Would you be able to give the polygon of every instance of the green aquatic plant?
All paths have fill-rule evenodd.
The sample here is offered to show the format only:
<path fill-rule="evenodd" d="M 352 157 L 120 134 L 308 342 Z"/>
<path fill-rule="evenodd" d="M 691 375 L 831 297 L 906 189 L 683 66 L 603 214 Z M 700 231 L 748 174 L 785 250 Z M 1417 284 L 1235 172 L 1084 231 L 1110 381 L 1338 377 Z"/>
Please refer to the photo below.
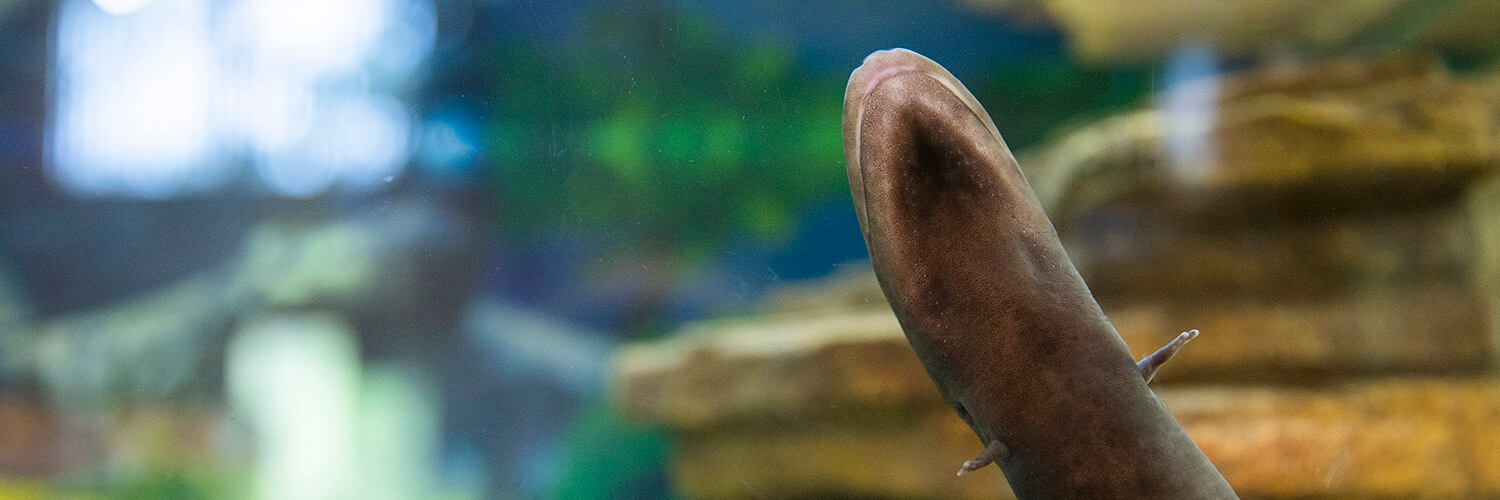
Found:
<path fill-rule="evenodd" d="M 739 232 L 767 242 L 788 236 L 796 210 L 814 199 L 836 197 L 841 189 L 837 166 L 842 160 L 837 132 L 840 110 L 833 96 L 842 82 L 837 75 L 817 77 L 798 70 L 791 46 L 772 40 L 730 44 L 699 18 L 664 10 L 632 16 L 597 15 L 555 48 L 517 42 L 498 49 L 498 81 L 489 91 L 494 106 L 485 133 L 490 175 L 498 189 L 503 222 L 515 233 L 567 227 L 600 232 L 627 243 L 669 249 L 680 256 Z"/>

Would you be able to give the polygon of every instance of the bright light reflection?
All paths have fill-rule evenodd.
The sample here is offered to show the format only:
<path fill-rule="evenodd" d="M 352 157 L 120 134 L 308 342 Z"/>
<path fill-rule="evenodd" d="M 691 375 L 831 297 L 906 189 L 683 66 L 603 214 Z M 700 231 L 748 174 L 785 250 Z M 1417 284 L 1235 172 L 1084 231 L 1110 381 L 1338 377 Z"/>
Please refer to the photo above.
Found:
<path fill-rule="evenodd" d="M 386 6 L 379 0 L 239 0 L 232 5 L 249 25 L 250 40 L 256 57 L 285 65 L 286 69 L 315 72 L 349 72 L 365 61 L 384 27 Z"/>
<path fill-rule="evenodd" d="M 436 38 L 436 15 L 429 3 L 425 1 L 385 0 L 387 4 L 386 31 L 379 39 L 379 45 L 374 52 L 373 65 L 377 76 L 389 76 L 397 78 L 403 78 L 414 71 L 431 50 Z"/>
<path fill-rule="evenodd" d="M 1207 175 L 1213 167 L 1217 153 L 1212 138 L 1212 132 L 1217 116 L 1220 93 L 1215 53 L 1207 45 L 1188 45 L 1174 54 L 1166 69 L 1167 88 L 1163 94 L 1161 106 L 1164 116 L 1164 144 L 1172 167 L 1185 176 L 1200 177 Z"/>
<path fill-rule="evenodd" d="M 356 189 L 369 188 L 398 172 L 407 157 L 409 130 L 408 119 L 399 102 L 388 98 L 348 98 L 326 104 L 320 111 L 301 146 L 284 154 L 269 156 L 259 163 L 259 173 L 266 184 L 277 192 L 294 196 L 305 196 L 315 194 L 337 183 Z"/>
<path fill-rule="evenodd" d="M 115 15 L 125 15 L 136 11 L 148 4 L 152 0 L 94 0 L 94 3 L 101 9 L 108 13 Z"/>
<path fill-rule="evenodd" d="M 179 186 L 201 184 L 218 168 L 211 142 L 207 104 L 213 82 L 211 54 L 206 50 L 207 4 L 201 0 L 163 0 L 128 17 L 113 17 L 84 0 L 65 1 L 61 9 L 57 61 L 59 67 L 52 152 L 59 179 L 65 188 L 85 194 L 116 192 L 145 197 L 167 196 Z"/>
<path fill-rule="evenodd" d="M 283 500 L 353 498 L 358 459 L 356 447 L 360 366 L 358 351 L 350 326 L 334 318 L 322 316 L 276 317 L 252 323 L 236 335 L 226 354 L 226 385 L 234 410 L 254 432 L 259 455 L 254 498 Z"/>
<path fill-rule="evenodd" d="M 231 113 L 240 119 L 232 124 L 239 127 L 251 149 L 264 153 L 277 153 L 285 151 L 301 142 L 306 136 L 311 126 L 316 98 L 307 86 L 298 81 L 288 78 L 278 78 L 243 78 L 246 85 L 238 89 L 240 106 Z"/>
<path fill-rule="evenodd" d="M 311 197 L 332 188 L 354 191 L 374 190 L 399 173 L 408 158 L 410 126 L 405 105 L 396 96 L 431 49 L 436 28 L 430 0 L 154 0 L 63 0 L 59 13 L 56 40 L 52 121 L 49 137 L 50 169 L 61 186 L 75 194 L 160 198 L 218 187 L 244 167 L 251 167 L 271 193 Z M 134 4 L 130 15 L 109 15 Z"/>

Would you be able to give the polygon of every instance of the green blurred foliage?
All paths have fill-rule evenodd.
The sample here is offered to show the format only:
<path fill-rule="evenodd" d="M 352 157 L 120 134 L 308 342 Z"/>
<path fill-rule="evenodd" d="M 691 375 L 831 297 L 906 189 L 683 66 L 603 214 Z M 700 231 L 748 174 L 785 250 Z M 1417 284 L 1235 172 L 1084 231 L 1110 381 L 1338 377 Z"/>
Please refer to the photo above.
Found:
<path fill-rule="evenodd" d="M 156 471 L 121 477 L 103 484 L 79 485 L 50 493 L 48 498 L 132 500 L 195 500 L 199 499 L 230 500 L 249 497 L 250 479 L 241 472 L 211 471 L 201 467 L 188 466 L 183 470 L 160 469 Z"/>
<path fill-rule="evenodd" d="M 578 419 L 570 430 L 563 451 L 565 461 L 560 484 L 549 497 L 553 500 L 604 500 L 622 498 L 651 498 L 657 496 L 671 497 L 666 487 L 667 464 L 670 442 L 665 429 L 643 427 L 625 420 L 613 403 L 601 400 L 593 403 Z"/>
<path fill-rule="evenodd" d="M 120 499 L 159 500 L 205 500 L 212 498 L 205 488 L 193 484 L 183 477 L 178 475 L 172 475 L 163 477 L 145 479 L 120 486 L 112 497 Z"/>
<path fill-rule="evenodd" d="M 844 84 L 857 59 L 838 71 L 818 72 L 801 65 L 791 44 L 772 38 L 730 40 L 704 17 L 647 0 L 632 0 L 594 14 L 560 41 L 511 40 L 493 45 L 484 63 L 494 74 L 485 75 L 485 166 L 499 194 L 499 217 L 505 234 L 521 237 L 560 230 L 584 232 L 662 260 L 703 258 L 729 237 L 747 238 L 770 247 L 786 240 L 795 229 L 799 214 L 809 203 L 847 198 L 840 127 Z M 1012 63 L 992 73 L 964 77 L 995 117 L 1013 148 L 1039 143 L 1067 122 L 1133 104 L 1151 89 L 1149 70 L 1101 70 L 1080 66 L 1059 49 L 1055 54 Z"/>
<path fill-rule="evenodd" d="M 524 234 L 558 228 L 600 231 L 614 238 L 653 242 L 649 247 L 679 254 L 714 243 L 729 235 L 748 234 L 770 243 L 789 236 L 798 208 L 814 199 L 845 195 L 840 125 L 843 75 L 813 76 L 798 70 L 790 45 L 767 39 L 750 44 L 729 43 L 699 18 L 662 8 L 637 10 L 626 16 L 602 12 L 592 17 L 558 49 L 546 50 L 540 44 L 517 43 L 499 46 L 493 57 L 501 74 L 489 93 L 498 112 L 487 123 L 485 149 L 501 200 L 501 219 L 510 231 Z"/>
<path fill-rule="evenodd" d="M 1031 59 L 966 83 L 992 116 L 1013 151 L 1037 146 L 1058 135 L 1072 126 L 1141 104 L 1143 99 L 1152 91 L 1153 73 L 1148 67 L 1105 69 L 1084 66 L 1062 53 L 1052 57 Z"/>

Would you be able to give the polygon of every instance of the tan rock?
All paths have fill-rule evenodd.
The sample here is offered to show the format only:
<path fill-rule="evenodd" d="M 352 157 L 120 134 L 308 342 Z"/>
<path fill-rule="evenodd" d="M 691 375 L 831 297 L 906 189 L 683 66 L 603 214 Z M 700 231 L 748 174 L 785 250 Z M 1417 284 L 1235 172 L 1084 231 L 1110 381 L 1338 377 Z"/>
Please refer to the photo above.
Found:
<path fill-rule="evenodd" d="M 1230 56 L 1261 55 L 1294 48 L 1323 54 L 1363 46 L 1437 49 L 1469 54 L 1498 40 L 1492 26 L 1500 19 L 1500 10 L 1487 0 L 1467 0 L 1434 4 L 1384 0 L 1227 0 L 1207 2 L 1188 0 L 1111 1 L 1089 0 L 966 0 L 971 6 L 1010 17 L 1020 14 L 1050 20 L 1068 34 L 1072 51 L 1083 60 L 1099 63 L 1126 63 L 1160 61 L 1186 46 L 1203 46 Z"/>
<path fill-rule="evenodd" d="M 801 416 L 850 407 L 899 408 L 943 404 L 889 310 L 873 310 L 811 318 L 793 318 L 767 322 L 748 319 L 701 324 L 663 342 L 633 345 L 623 349 L 616 363 L 617 398 L 627 415 L 684 428 L 701 428 L 742 420 Z"/>
<path fill-rule="evenodd" d="M 1493 380 L 1388 379 L 1376 382 L 1351 383 L 1323 389 L 1267 388 L 1166 388 L 1158 390 L 1163 401 L 1242 495 L 1271 498 L 1322 496 L 1366 498 L 1477 498 L 1500 494 L 1500 485 L 1487 470 L 1493 463 L 1493 448 L 1477 452 L 1481 443 L 1493 443 L 1500 432 L 1500 384 Z"/>
<path fill-rule="evenodd" d="M 1475 372 L 1484 370 L 1493 361 L 1493 340 L 1488 332 L 1485 304 L 1464 283 L 1401 289 L 1376 289 L 1346 298 L 1305 299 L 1276 302 L 1226 301 L 1184 306 L 1149 304 L 1105 308 L 1105 312 L 1137 357 L 1144 356 L 1186 329 L 1199 329 L 1203 334 L 1157 375 L 1163 383 L 1212 380 L 1245 382 L 1256 381 L 1305 382 L 1309 380 L 1374 374 Z"/>
<path fill-rule="evenodd" d="M 1500 176 L 1491 176 L 1469 190 L 1467 200 L 1467 212 L 1474 230 L 1474 277 L 1475 289 L 1485 302 L 1488 321 L 1488 331 L 1492 339 L 1500 338 Z M 1494 341 L 1495 347 L 1500 347 L 1500 341 Z"/>
<path fill-rule="evenodd" d="M 801 418 L 851 407 L 894 409 L 943 405 L 890 310 L 871 309 L 823 316 L 747 319 L 701 324 L 668 341 L 625 347 L 617 362 L 617 393 L 627 415 L 690 430 L 764 418 Z M 1473 372 L 1483 370 L 1492 357 L 1483 309 L 1473 294 L 1460 287 L 1432 286 L 1415 289 L 1383 291 L 1346 299 L 1279 303 L 1216 303 L 1187 307 L 1141 305 L 1104 309 L 1138 359 L 1168 342 L 1179 332 L 1196 327 L 1204 333 L 1158 373 L 1158 383 L 1288 381 L 1301 383 L 1338 376 L 1383 374 Z"/>
<path fill-rule="evenodd" d="M 970 499 L 1013 498 L 998 468 L 992 467 L 959 478 L 954 475 L 964 460 L 972 459 L 982 447 L 969 428 L 950 411 L 916 411 L 904 414 L 859 412 L 849 408 L 824 420 L 794 419 L 775 425 L 746 425 L 683 433 L 672 469 L 676 491 L 691 499 L 810 498 L 937 498 Z"/>
<path fill-rule="evenodd" d="M 1395 59 L 1370 62 L 1346 60 L 1303 65 L 1274 66 L 1236 75 L 1183 84 L 1159 96 L 1165 104 L 1176 94 L 1200 95 L 1197 100 L 1126 113 L 1101 120 L 1067 134 L 1042 149 L 1023 155 L 1021 164 L 1054 220 L 1063 222 L 1113 200 L 1144 200 L 1185 213 L 1208 211 L 1243 213 L 1296 204 L 1315 205 L 1378 197 L 1406 203 L 1430 199 L 1482 173 L 1493 171 L 1500 152 L 1500 120 L 1496 120 L 1497 85 L 1488 81 L 1456 81 L 1434 60 Z"/>
<path fill-rule="evenodd" d="M 1399 288 L 1435 283 L 1464 284 L 1474 275 L 1474 228 L 1454 199 L 1437 206 L 1393 210 L 1389 207 L 1350 214 L 1345 210 L 1251 211 L 1238 220 L 1193 220 L 1193 215 L 1175 214 L 1164 208 L 1148 209 L 1137 207 L 1103 208 L 1072 228 L 1064 228 L 1069 255 L 1098 299 L 1105 304 L 1133 304 L 1145 302 L 1190 303 L 1209 301 L 1271 301 L 1343 296 L 1383 288 Z"/>
<path fill-rule="evenodd" d="M 1337 0 L 1333 1 L 1279 0 L 1196 2 L 1189 0 L 1160 0 L 1147 3 L 1115 1 L 1049 0 L 1046 9 L 1069 35 L 1074 54 L 1091 61 L 1146 60 L 1162 58 L 1188 44 L 1203 43 L 1219 51 L 1234 54 L 1258 53 L 1283 44 L 1305 44 L 1321 48 L 1331 48 L 1347 42 L 1360 30 L 1391 14 L 1402 3 L 1397 0 Z"/>
<path fill-rule="evenodd" d="M 1243 498 L 1479 498 L 1500 494 L 1494 449 L 1484 447 L 1500 440 L 1500 384 L 1492 380 L 1389 379 L 1316 389 L 1221 387 L 1159 389 L 1163 401 Z M 850 408 L 820 417 L 755 422 L 684 433 L 674 471 L 678 492 L 693 499 L 794 498 L 1012 498 L 995 467 L 957 479 L 952 472 L 981 447 L 965 424 L 948 409 L 937 408 L 898 415 Z"/>
<path fill-rule="evenodd" d="M 833 311 L 838 312 L 870 308 L 883 309 L 888 307 L 885 297 L 873 275 L 873 269 L 869 260 L 842 264 L 832 273 L 824 278 L 789 284 L 770 291 L 763 305 L 763 309 L 774 314 L 817 314 Z"/>

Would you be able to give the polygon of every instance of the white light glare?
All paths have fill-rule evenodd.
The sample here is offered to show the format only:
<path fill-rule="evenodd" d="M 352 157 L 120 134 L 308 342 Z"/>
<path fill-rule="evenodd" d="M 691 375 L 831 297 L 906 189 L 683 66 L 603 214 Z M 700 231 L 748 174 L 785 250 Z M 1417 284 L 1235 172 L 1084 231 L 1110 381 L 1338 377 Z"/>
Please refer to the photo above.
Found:
<path fill-rule="evenodd" d="M 404 105 L 394 96 L 431 49 L 436 23 L 430 0 L 91 0 L 62 0 L 56 29 L 55 88 L 49 144 L 50 168 L 63 188 L 77 194 L 161 198 L 218 187 L 243 166 L 255 169 L 268 191 L 290 196 L 314 196 L 334 186 L 358 191 L 374 189 L 397 176 L 408 158 L 410 124 Z"/>
<path fill-rule="evenodd" d="M 144 7 L 152 1 L 150 0 L 94 0 L 94 4 L 107 13 L 118 16 L 132 13 Z"/>
<path fill-rule="evenodd" d="M 1165 148 L 1172 167 L 1184 176 L 1197 177 L 1208 175 L 1218 155 L 1212 137 L 1212 131 L 1217 118 L 1220 91 L 1215 54 L 1207 45 L 1198 44 L 1186 46 L 1174 54 L 1166 70 L 1167 89 L 1163 92 L 1162 103 Z"/>
<path fill-rule="evenodd" d="M 128 17 L 114 17 L 99 11 L 85 0 L 69 0 L 61 6 L 58 33 L 58 79 L 53 126 L 52 153 L 59 180 L 66 187 L 82 193 L 123 192 L 142 197 L 164 197 L 184 187 L 198 187 L 213 182 L 217 169 L 208 105 L 214 81 L 213 66 L 206 31 L 207 9 L 204 0 L 163 0 Z"/>
<path fill-rule="evenodd" d="M 304 317 L 274 317 L 257 321 L 237 333 L 226 352 L 226 386 L 235 414 L 240 415 L 253 430 L 260 458 L 256 468 L 256 498 L 285 500 L 353 498 L 358 459 L 356 445 L 357 403 L 360 373 L 358 348 L 348 325 L 333 317 L 308 316 Z"/>
<path fill-rule="evenodd" d="M 258 170 L 265 185 L 275 193 L 293 196 L 311 196 L 337 184 L 357 190 L 373 189 L 398 172 L 408 156 L 409 120 L 400 103 L 393 99 L 376 97 L 345 97 L 328 103 L 320 109 L 302 144 L 282 154 L 269 155 L 258 162 Z"/>
<path fill-rule="evenodd" d="M 337 73 L 354 71 L 366 60 L 385 24 L 385 5 L 379 0 L 241 0 L 237 5 L 250 23 L 251 43 L 256 56 L 272 64 L 280 64 L 287 68 L 316 73 Z"/>

